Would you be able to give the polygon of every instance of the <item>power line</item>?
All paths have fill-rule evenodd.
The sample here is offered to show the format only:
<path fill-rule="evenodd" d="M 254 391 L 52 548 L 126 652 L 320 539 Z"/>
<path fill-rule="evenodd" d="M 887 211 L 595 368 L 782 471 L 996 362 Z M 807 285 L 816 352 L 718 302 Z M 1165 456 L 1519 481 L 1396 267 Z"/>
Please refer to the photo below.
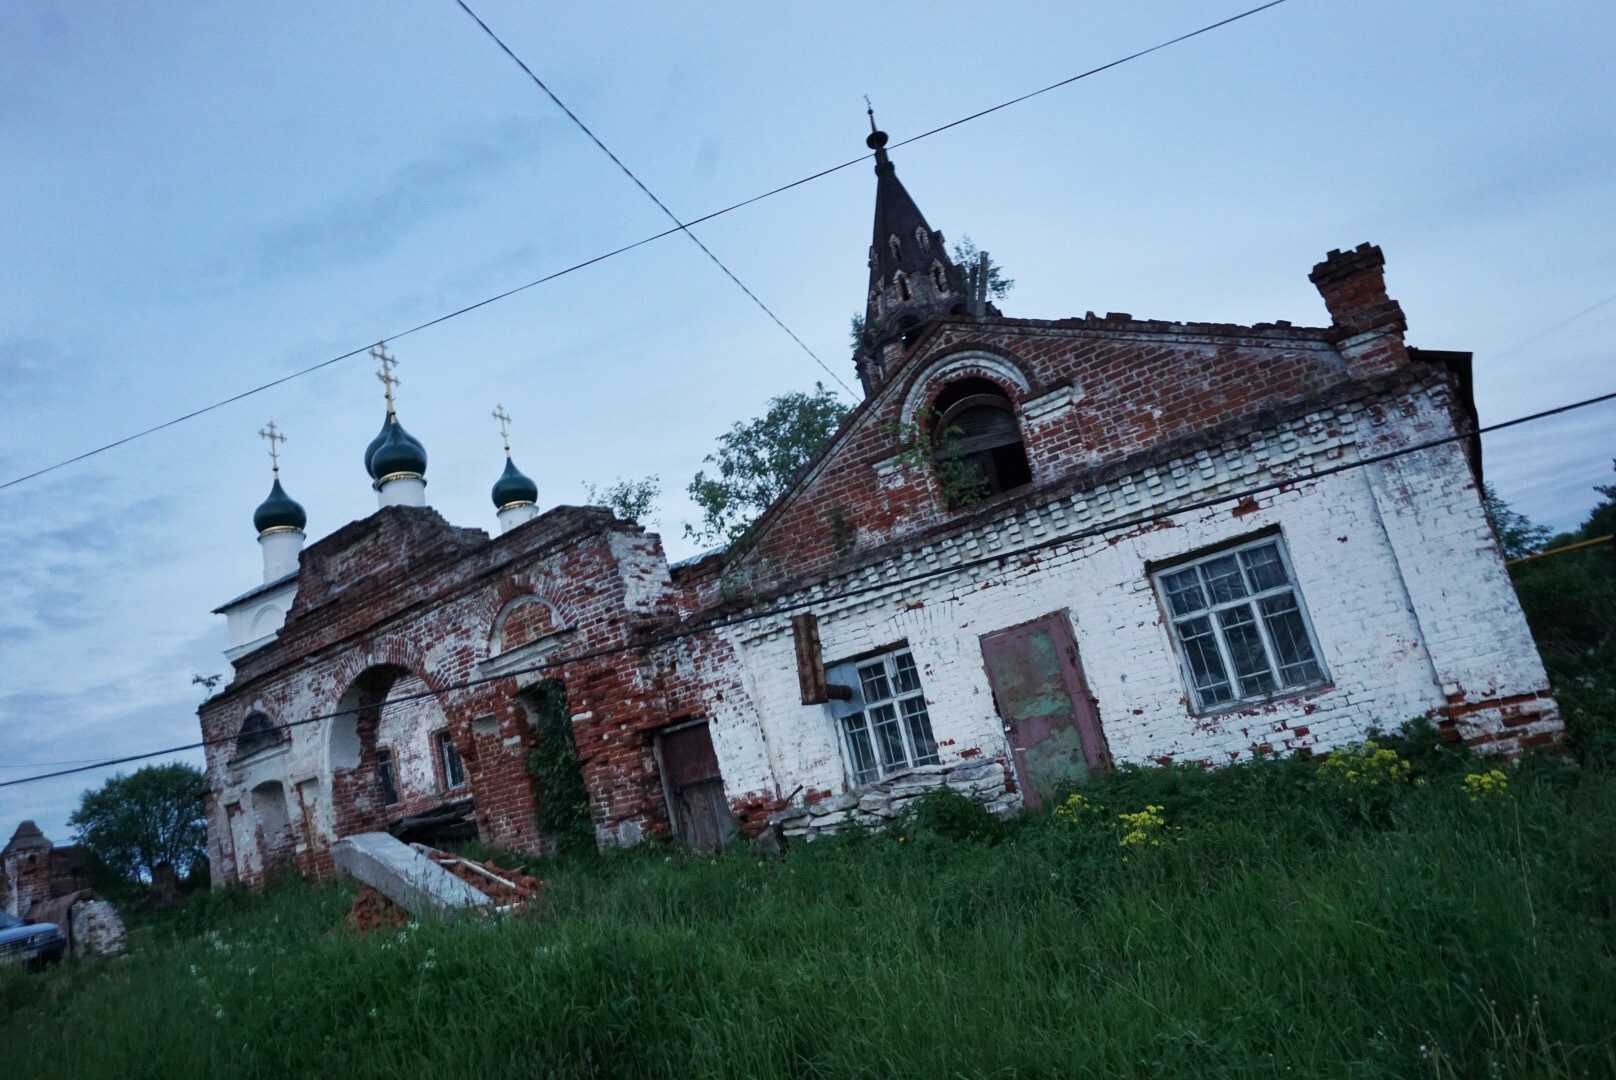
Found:
<path fill-rule="evenodd" d="M 554 92 L 463 0 L 455 0 L 458 5 L 483 31 L 584 134 L 708 257 L 714 264 L 850 396 L 857 400 L 857 396 L 842 378 L 838 375 L 747 286 L 647 186 Z"/>
<path fill-rule="evenodd" d="M 914 583 L 1020 557 L 1059 546 L 1071 544 L 1285 488 L 1536 421 L 1616 399 L 1615 391 L 1539 412 L 1301 474 L 1293 475 L 1249 488 L 1184 504 L 1169 510 L 1118 520 L 1004 551 L 832 593 L 814 595 L 741 614 L 709 620 L 624 645 L 616 645 L 406 695 L 376 703 L 284 722 L 281 726 L 290 728 L 437 696 L 516 676 L 658 647 L 701 633 L 708 633 L 878 591 L 888 591 Z M 87 765 L 0 782 L 0 789 L 231 742 L 235 739 L 227 736 L 106 760 Z"/>
<path fill-rule="evenodd" d="M 385 342 L 393 342 L 682 231 L 846 169 L 870 158 L 864 154 L 630 243 L 394 333 L 385 335 L 358 347 L 273 380 L 44 467 L 0 483 L 1 491 L 146 437 L 361 354 Z M 1274 7 L 1287 0 L 1273 0 L 1241 13 L 991 107 L 897 143 L 895 149 L 1054 90 Z"/>

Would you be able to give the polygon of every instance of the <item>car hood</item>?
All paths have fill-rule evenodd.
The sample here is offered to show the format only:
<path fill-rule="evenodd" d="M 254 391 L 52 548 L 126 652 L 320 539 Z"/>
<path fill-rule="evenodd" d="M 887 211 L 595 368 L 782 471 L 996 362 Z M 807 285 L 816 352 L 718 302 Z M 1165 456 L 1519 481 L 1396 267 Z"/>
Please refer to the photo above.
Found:
<path fill-rule="evenodd" d="M 0 947 L 39 938 L 49 938 L 61 936 L 61 929 L 52 923 L 38 923 L 0 929 Z"/>

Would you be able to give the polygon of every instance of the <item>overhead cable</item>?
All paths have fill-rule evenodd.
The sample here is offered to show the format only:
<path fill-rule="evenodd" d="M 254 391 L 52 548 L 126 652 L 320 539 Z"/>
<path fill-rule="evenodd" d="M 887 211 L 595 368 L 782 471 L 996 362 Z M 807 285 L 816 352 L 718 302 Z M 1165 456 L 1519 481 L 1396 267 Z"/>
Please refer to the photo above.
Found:
<path fill-rule="evenodd" d="M 1 491 L 143 438 L 364 353 L 387 342 L 396 341 L 679 232 L 833 174 L 871 158 L 867 153 L 611 250 L 397 332 L 384 335 L 348 351 L 112 441 L 0 483 Z M 1274 0 L 1161 43 L 964 117 L 893 145 L 895 149 L 1035 97 L 1272 8 L 1288 0 Z"/>
<path fill-rule="evenodd" d="M 701 240 L 648 187 L 554 92 L 463 0 L 454 1 L 483 31 L 580 130 L 689 238 L 716 266 L 850 396 L 857 400 L 857 396 L 844 380 L 839 376 Z"/>

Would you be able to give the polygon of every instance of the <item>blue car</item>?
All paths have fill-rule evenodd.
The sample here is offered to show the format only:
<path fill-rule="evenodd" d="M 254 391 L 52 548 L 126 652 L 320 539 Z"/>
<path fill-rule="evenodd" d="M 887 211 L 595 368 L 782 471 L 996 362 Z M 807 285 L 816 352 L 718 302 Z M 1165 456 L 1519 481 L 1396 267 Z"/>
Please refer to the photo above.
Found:
<path fill-rule="evenodd" d="M 57 925 L 50 923 L 26 923 L 0 908 L 0 963 L 23 962 L 32 969 L 62 959 L 67 943 L 66 936 Z"/>

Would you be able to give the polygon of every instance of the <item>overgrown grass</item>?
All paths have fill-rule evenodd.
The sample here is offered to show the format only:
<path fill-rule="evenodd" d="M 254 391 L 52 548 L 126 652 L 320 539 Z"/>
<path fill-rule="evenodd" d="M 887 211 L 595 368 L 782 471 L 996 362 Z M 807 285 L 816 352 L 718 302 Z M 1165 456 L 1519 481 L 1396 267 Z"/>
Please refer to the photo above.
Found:
<path fill-rule="evenodd" d="M 1103 812 L 1072 826 L 1043 813 L 1000 824 L 959 799 L 935 798 L 899 829 L 794 847 L 784 858 L 759 858 L 741 847 L 711 858 L 655 847 L 539 865 L 553 884 L 533 915 L 489 925 L 428 926 L 356 937 L 339 928 L 352 887 L 287 883 L 259 897 L 217 892 L 135 930 L 135 949 L 125 959 L 67 964 L 42 976 L 0 975 L 0 1073 L 19 1076 L 676 1076 L 680 1077 L 1007 1076 L 1575 1076 L 1616 1074 L 1616 844 L 1616 776 L 1544 763 L 1511 771 L 1507 793 L 1470 800 L 1461 781 L 1477 764 L 1424 752 L 1409 780 L 1374 814 L 1325 790 L 1312 763 L 1273 760 L 1206 773 L 1191 769 L 1122 770 L 1083 791 Z M 1115 815 L 1160 805 L 1163 843 L 1121 846 Z"/>

